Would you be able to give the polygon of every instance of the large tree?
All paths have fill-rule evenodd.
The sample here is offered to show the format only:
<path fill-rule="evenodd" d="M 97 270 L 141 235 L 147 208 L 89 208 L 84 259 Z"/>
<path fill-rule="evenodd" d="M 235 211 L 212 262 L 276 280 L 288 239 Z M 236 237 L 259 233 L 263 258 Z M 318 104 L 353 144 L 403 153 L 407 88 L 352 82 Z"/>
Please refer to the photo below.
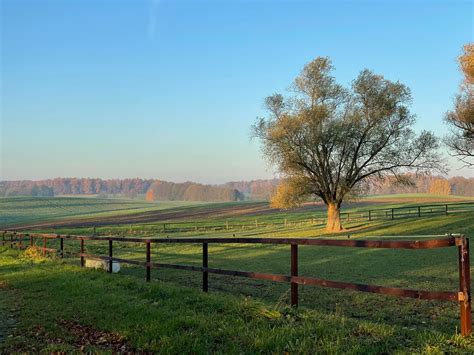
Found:
<path fill-rule="evenodd" d="M 446 121 L 451 126 L 451 134 L 444 140 L 455 155 L 468 166 L 474 167 L 474 44 L 469 44 L 464 46 L 463 54 L 459 58 L 459 65 L 464 77 L 463 81 L 460 88 L 460 93 L 456 96 L 453 110 L 448 112 L 445 117 Z"/>
<path fill-rule="evenodd" d="M 393 82 L 364 69 L 348 89 L 337 83 L 331 73 L 333 68 L 329 59 L 319 57 L 306 65 L 291 87 L 292 94 L 288 99 L 277 93 L 264 99 L 269 113 L 267 118 L 259 118 L 254 126 L 254 135 L 261 141 L 264 154 L 283 176 L 282 185 L 277 190 L 273 203 L 282 207 L 289 207 L 300 203 L 310 196 L 319 197 L 327 206 L 327 231 L 341 231 L 340 210 L 342 202 L 349 197 L 358 193 L 369 179 L 390 174 L 400 178 L 408 169 L 420 172 L 427 172 L 441 167 L 437 152 L 438 142 L 432 134 L 424 131 L 417 136 L 412 129 L 415 119 L 408 107 L 411 101 L 410 89 L 398 82 Z"/>

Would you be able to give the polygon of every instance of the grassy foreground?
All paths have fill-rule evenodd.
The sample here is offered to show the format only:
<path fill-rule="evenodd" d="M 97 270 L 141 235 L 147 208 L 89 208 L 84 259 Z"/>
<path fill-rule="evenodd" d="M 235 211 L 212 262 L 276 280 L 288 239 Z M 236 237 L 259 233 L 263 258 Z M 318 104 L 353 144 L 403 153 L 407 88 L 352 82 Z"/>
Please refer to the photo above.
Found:
<path fill-rule="evenodd" d="M 316 349 L 322 352 L 378 353 L 398 350 L 455 351 L 466 351 L 474 349 L 469 341 L 455 336 L 447 337 L 440 333 L 405 329 L 375 322 L 359 321 L 340 314 L 329 315 L 313 310 L 296 311 L 287 307 L 272 307 L 243 298 L 216 294 L 207 295 L 188 288 L 178 288 L 163 282 L 146 283 L 138 279 L 86 270 L 48 260 L 34 261 L 16 258 L 18 253 L 4 249 L 1 254 L 2 284 L 1 290 L 3 303 L 16 310 L 13 336 L 6 338 L 0 348 L 2 352 L 17 351 L 67 351 L 81 349 L 85 351 L 113 350 L 106 342 L 110 339 L 116 339 L 124 349 L 157 351 L 174 353 L 205 352 L 239 353 L 260 351 L 267 352 L 311 352 Z M 70 331 L 70 325 L 77 323 L 102 335 L 98 338 L 84 339 Z"/>
<path fill-rule="evenodd" d="M 0 248 L 0 293 L 2 301 L 0 308 L 0 353 L 18 351 L 150 351 L 164 353 L 253 353 L 257 352 L 276 353 L 309 353 L 315 351 L 325 353 L 368 353 L 419 352 L 434 353 L 449 352 L 470 353 L 474 352 L 474 338 L 462 338 L 456 334 L 457 304 L 443 302 L 407 300 L 340 290 L 303 289 L 301 296 L 303 306 L 298 310 L 288 307 L 286 285 L 271 286 L 268 282 L 263 290 L 261 282 L 242 284 L 233 280 L 230 286 L 261 294 L 262 298 L 247 297 L 218 289 L 227 283 L 212 276 L 210 294 L 203 294 L 198 288 L 178 286 L 172 282 L 160 280 L 155 273 L 151 283 L 147 283 L 132 270 L 116 276 L 97 271 L 81 269 L 75 265 L 57 260 L 27 257 L 23 252 Z M 280 299 L 265 298 L 265 292 L 280 294 Z"/>
<path fill-rule="evenodd" d="M 474 353 L 474 337 L 462 338 L 458 335 L 459 307 L 455 302 L 423 301 L 349 291 L 306 286 L 300 288 L 300 306 L 297 311 L 289 306 L 289 285 L 210 274 L 210 294 L 201 293 L 201 273 L 176 270 L 152 269 L 152 283 L 144 282 L 144 269 L 123 264 L 120 274 L 109 275 L 103 272 L 78 268 L 78 259 L 47 259 L 0 247 L 0 353 L 19 351 L 147 351 L 163 353 L 364 353 Z M 300 246 L 299 251 L 299 274 L 327 279 L 424 290 L 456 291 L 458 282 L 456 248 L 428 250 L 391 250 Z M 441 215 L 397 220 L 357 221 L 345 222 L 346 231 L 337 235 L 326 235 L 322 225 L 304 223 L 285 226 L 264 225 L 250 229 L 213 229 L 171 233 L 169 237 L 206 236 L 222 237 L 241 236 L 305 237 L 358 238 L 458 233 L 474 237 L 474 219 L 471 211 L 445 216 Z M 289 247 L 269 245 L 227 245 L 209 246 L 209 266 L 218 268 L 288 274 L 290 263 Z M 152 247 L 152 261 L 193 265 L 201 264 L 201 248 L 197 245 L 157 245 Z M 97 228 L 100 234 L 167 237 L 158 231 L 161 222 L 133 226 L 113 225 Z M 116 256 L 144 261 L 144 245 L 124 243 L 113 247 Z M 107 255 L 107 243 L 101 242 L 86 242 L 86 252 Z M 90 227 L 52 228 L 55 233 L 90 234 Z M 249 224 L 256 218 L 252 214 L 234 217 Z M 66 241 L 66 250 L 78 251 L 78 242 Z M 270 222 L 277 216 L 271 213 L 258 216 L 259 220 Z M 290 212 L 310 216 L 313 210 Z M 180 207 L 193 212 L 205 207 Z M 18 209 L 10 213 L 24 214 L 28 212 Z M 407 203 L 386 201 L 383 205 Z"/>

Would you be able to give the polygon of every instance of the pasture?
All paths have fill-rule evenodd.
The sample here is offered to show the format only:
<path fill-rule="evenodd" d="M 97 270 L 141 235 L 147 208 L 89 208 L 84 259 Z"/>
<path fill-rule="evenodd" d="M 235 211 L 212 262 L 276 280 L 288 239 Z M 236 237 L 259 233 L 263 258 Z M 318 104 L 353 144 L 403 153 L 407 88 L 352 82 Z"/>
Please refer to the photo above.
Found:
<path fill-rule="evenodd" d="M 73 218 L 78 219 L 89 219 L 93 218 L 102 219 L 112 216 L 128 215 L 150 211 L 156 211 L 181 206 L 193 205 L 197 203 L 181 201 L 150 202 L 142 200 L 114 198 L 86 197 L 69 197 L 20 197 L 0 198 L 0 226 L 7 227 L 11 227 L 44 222 L 54 221 L 59 222 Z"/>
<path fill-rule="evenodd" d="M 393 352 L 474 352 L 474 337 L 462 338 L 455 331 L 459 326 L 459 306 L 456 302 L 426 301 L 300 285 L 299 309 L 289 307 L 289 285 L 220 275 L 209 275 L 209 294 L 201 293 L 201 274 L 182 270 L 152 269 L 150 283 L 144 283 L 144 268 L 124 265 L 120 274 L 107 274 L 99 271 L 79 269 L 77 259 L 44 258 L 2 247 L 0 257 L 0 319 L 5 320 L 0 328 L 0 351 L 69 351 L 74 350 L 109 351 L 130 349 L 168 353 L 187 352 L 247 353 L 262 352 L 327 352 L 370 353 Z M 8 200 L 10 219 L 2 224 L 31 225 L 30 231 L 91 235 L 95 225 L 97 235 L 111 235 L 145 237 L 247 237 L 292 237 L 369 238 L 388 236 L 431 235 L 449 233 L 474 234 L 474 211 L 446 215 L 438 214 L 415 218 L 344 221 L 345 231 L 336 235 L 327 235 L 315 216 L 323 213 L 322 206 L 310 204 L 299 209 L 284 212 L 270 209 L 263 203 L 163 205 L 136 201 L 122 202 L 122 208 L 103 205 L 69 207 L 68 215 L 49 215 L 45 211 L 43 217 L 31 219 L 27 212 L 11 207 L 16 203 L 27 202 Z M 457 291 L 457 253 L 455 248 L 427 250 L 360 249 L 310 246 L 302 246 L 299 251 L 300 274 L 334 280 L 427 290 Z M 280 245 L 220 245 L 209 246 L 209 267 L 288 274 L 290 262 L 289 246 Z M 464 200 L 456 197 L 447 199 L 429 195 L 401 196 L 369 198 L 348 204 L 345 211 L 356 212 L 371 208 L 393 208 Z M 201 266 L 201 248 L 197 245 L 153 245 L 152 261 Z M 114 247 L 114 256 L 145 261 L 144 246 L 129 243 Z M 86 245 L 88 252 L 107 255 L 107 243 L 89 241 Z M 190 228 L 163 229 L 163 223 L 179 223 Z M 66 241 L 65 250 L 78 251 L 78 241 Z M 54 203 L 69 203 L 67 198 L 56 198 Z M 74 334 L 76 329 L 82 329 L 80 337 Z M 98 201 L 81 199 L 94 205 Z M 274 223 L 286 219 L 286 224 Z"/>

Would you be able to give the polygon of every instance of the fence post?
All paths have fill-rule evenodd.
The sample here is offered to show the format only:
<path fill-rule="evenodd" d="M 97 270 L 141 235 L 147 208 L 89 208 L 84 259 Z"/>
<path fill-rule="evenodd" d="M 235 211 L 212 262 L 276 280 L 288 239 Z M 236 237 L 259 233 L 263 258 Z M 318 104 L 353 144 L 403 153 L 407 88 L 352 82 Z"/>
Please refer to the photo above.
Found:
<path fill-rule="evenodd" d="M 421 206 L 418 206 L 418 217 L 421 217 Z"/>
<path fill-rule="evenodd" d="M 60 255 L 62 259 L 64 256 L 64 238 L 62 237 L 60 237 Z"/>
<path fill-rule="evenodd" d="M 46 254 L 47 240 L 47 238 L 46 237 L 42 238 L 44 239 L 43 242 L 43 255 L 45 258 Z"/>
<path fill-rule="evenodd" d="M 84 267 L 84 240 L 82 237 L 80 240 L 80 255 L 81 253 L 80 262 L 80 266 L 83 267 Z"/>
<path fill-rule="evenodd" d="M 296 244 L 291 244 L 291 276 L 298 276 L 298 245 Z M 297 306 L 298 304 L 298 284 L 294 282 L 291 282 L 291 305 L 293 306 Z"/>
<path fill-rule="evenodd" d="M 13 246 L 13 238 L 14 234 L 16 237 L 16 232 L 12 232 L 14 233 L 10 235 L 10 247 L 12 250 Z"/>
<path fill-rule="evenodd" d="M 20 251 L 23 247 L 23 234 L 20 234 L 19 237 L 19 249 Z"/>
<path fill-rule="evenodd" d="M 208 243 L 205 243 L 204 241 L 202 250 L 203 254 L 203 268 L 208 268 Z M 208 273 L 207 271 L 203 271 L 203 290 L 204 292 L 208 292 Z"/>
<path fill-rule="evenodd" d="M 34 243 L 33 242 L 33 236 L 31 235 L 29 235 L 30 245 L 30 247 L 33 247 Z"/>
<path fill-rule="evenodd" d="M 394 208 L 392 208 L 391 211 L 391 218 L 393 221 L 394 217 Z"/>
<path fill-rule="evenodd" d="M 447 217 L 448 213 L 448 204 L 446 204 L 445 207 L 445 214 Z"/>
<path fill-rule="evenodd" d="M 5 246 L 5 232 L 3 232 L 2 235 L 2 246 Z"/>
<path fill-rule="evenodd" d="M 471 334 L 472 328 L 471 299 L 470 280 L 469 239 L 463 236 L 458 239 L 459 242 L 458 247 L 459 271 L 460 292 L 459 293 L 460 310 L 461 332 L 462 337 Z"/>
<path fill-rule="evenodd" d="M 151 247 L 150 240 L 146 240 L 146 281 L 149 282 L 150 282 L 151 276 L 151 264 L 150 266 L 151 260 Z"/>
<path fill-rule="evenodd" d="M 371 221 L 372 220 L 371 215 L 371 210 L 369 210 L 368 213 L 368 220 Z"/>
<path fill-rule="evenodd" d="M 112 273 L 113 261 L 112 262 L 113 253 L 113 249 L 112 240 L 109 239 L 108 243 L 109 245 L 109 263 L 108 272 L 111 273 Z"/>

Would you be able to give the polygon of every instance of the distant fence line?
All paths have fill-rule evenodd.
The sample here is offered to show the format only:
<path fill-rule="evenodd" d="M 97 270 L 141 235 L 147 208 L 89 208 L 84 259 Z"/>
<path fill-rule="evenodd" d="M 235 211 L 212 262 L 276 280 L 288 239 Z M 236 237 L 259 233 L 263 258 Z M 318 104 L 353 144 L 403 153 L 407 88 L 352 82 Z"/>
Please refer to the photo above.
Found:
<path fill-rule="evenodd" d="M 214 221 L 209 222 L 201 221 L 191 221 L 175 222 L 171 221 L 159 222 L 153 222 L 154 226 L 151 230 L 165 233 L 198 231 L 217 230 L 236 231 L 253 229 L 274 226 L 290 227 L 300 225 L 322 225 L 326 223 L 326 217 L 321 213 L 313 217 L 307 218 L 294 219 L 285 217 L 276 219 L 269 222 L 263 222 L 258 216 L 250 223 L 232 223 L 225 219 L 219 224 Z M 372 209 L 363 211 L 347 212 L 341 212 L 340 217 L 343 222 L 349 222 L 402 219 L 407 218 L 419 218 L 428 216 L 453 214 L 474 211 L 474 202 L 462 202 L 458 203 L 452 203 L 421 205 L 388 208 Z M 141 224 L 130 224 L 130 232 L 134 231 L 132 226 Z M 96 233 L 94 226 L 94 235 Z"/>
<path fill-rule="evenodd" d="M 298 238 L 152 238 L 148 239 L 132 238 L 104 237 L 27 233 L 19 233 L 12 231 L 2 231 L 2 245 L 10 244 L 11 248 L 23 249 L 28 245 L 35 247 L 35 240 L 42 240 L 43 244 L 40 249 L 45 257 L 48 252 L 56 253 L 62 258 L 66 255 L 80 257 L 80 266 L 85 267 L 85 258 L 108 261 L 108 272 L 112 272 L 114 262 L 126 263 L 144 267 L 146 271 L 146 281 L 151 281 L 151 268 L 175 269 L 202 272 L 202 290 L 208 293 L 209 273 L 243 277 L 269 281 L 290 283 L 291 291 L 291 306 L 298 306 L 298 285 L 308 285 L 343 289 L 419 299 L 455 301 L 459 303 L 460 309 L 461 335 L 468 336 L 472 330 L 469 239 L 461 235 L 450 235 L 438 236 L 434 239 L 412 240 L 387 240 L 387 236 L 382 240 L 320 239 Z M 458 246 L 459 291 L 425 291 L 336 281 L 298 275 L 298 245 L 345 247 L 404 249 L 431 249 Z M 289 275 L 210 268 L 208 244 L 267 244 L 290 245 L 291 262 L 290 267 L 291 271 Z M 202 266 L 181 265 L 155 262 L 151 261 L 151 244 L 202 244 Z M 133 260 L 114 257 L 113 248 L 114 243 L 135 243 L 145 246 L 145 261 Z M 108 243 L 108 256 L 86 253 L 85 241 L 100 241 Z M 65 252 L 64 240 L 80 241 L 80 253 Z M 59 240 L 59 249 L 48 247 L 47 240 Z"/>

